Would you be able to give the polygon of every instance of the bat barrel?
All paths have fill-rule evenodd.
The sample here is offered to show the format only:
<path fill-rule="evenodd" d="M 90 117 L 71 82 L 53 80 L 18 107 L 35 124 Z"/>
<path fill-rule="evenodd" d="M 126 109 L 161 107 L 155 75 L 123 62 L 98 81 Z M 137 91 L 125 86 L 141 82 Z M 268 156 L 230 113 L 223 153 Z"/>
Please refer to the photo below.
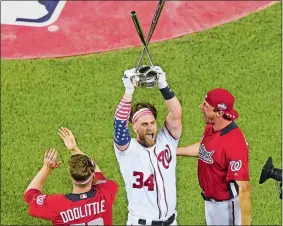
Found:
<path fill-rule="evenodd" d="M 135 11 L 132 11 L 131 14 L 132 19 L 138 34 L 144 46 L 146 46 L 146 44 L 142 30 L 138 19 L 137 15 Z"/>
<path fill-rule="evenodd" d="M 146 47 L 149 43 L 151 38 L 156 27 L 160 16 L 162 11 L 165 4 L 165 0 L 159 0 L 156 10 L 154 14 L 151 26 L 146 40 Z M 144 56 L 145 50 L 146 52 L 146 48 L 145 46 L 141 54 L 140 58 L 136 67 L 136 70 L 138 70 L 142 61 L 142 60 Z"/>
<path fill-rule="evenodd" d="M 132 19 L 135 26 L 137 32 L 143 45 L 149 59 L 151 66 L 153 66 L 153 64 L 147 47 L 147 43 L 146 42 L 140 25 L 137 14 L 135 11 L 132 11 L 131 14 Z"/>
<path fill-rule="evenodd" d="M 149 43 L 155 29 L 159 20 L 159 18 L 163 9 L 163 8 L 165 4 L 165 0 L 160 0 L 154 15 L 150 29 L 149 33 L 147 37 L 147 38 L 146 42 L 148 46 L 148 42 Z"/>

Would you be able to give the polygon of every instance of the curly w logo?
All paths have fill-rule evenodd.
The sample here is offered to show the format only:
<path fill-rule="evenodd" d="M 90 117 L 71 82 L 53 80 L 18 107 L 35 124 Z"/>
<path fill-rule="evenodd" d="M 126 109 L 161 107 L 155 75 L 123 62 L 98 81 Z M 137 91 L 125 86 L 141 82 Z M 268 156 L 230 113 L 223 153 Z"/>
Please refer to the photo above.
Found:
<path fill-rule="evenodd" d="M 171 161 L 172 160 L 172 156 L 171 151 L 169 145 L 166 145 L 166 146 L 165 150 L 161 151 L 158 156 L 157 159 L 158 161 L 162 163 L 163 167 L 166 169 L 168 169 Z"/>

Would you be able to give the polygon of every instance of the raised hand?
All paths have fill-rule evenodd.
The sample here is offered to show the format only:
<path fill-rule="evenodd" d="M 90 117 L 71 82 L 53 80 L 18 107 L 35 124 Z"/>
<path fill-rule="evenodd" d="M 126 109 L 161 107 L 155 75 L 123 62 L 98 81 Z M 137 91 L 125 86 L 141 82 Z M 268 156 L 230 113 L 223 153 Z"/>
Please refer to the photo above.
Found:
<path fill-rule="evenodd" d="M 58 168 L 61 163 L 61 161 L 57 162 L 56 157 L 57 159 L 57 152 L 54 148 L 50 148 L 50 149 L 45 151 L 44 160 L 44 165 L 50 169 L 53 169 Z"/>
<path fill-rule="evenodd" d="M 159 89 L 162 89 L 168 86 L 168 84 L 166 80 L 166 74 L 162 69 L 161 67 L 157 66 L 153 66 L 153 68 L 158 74 L 158 85 Z"/>
<path fill-rule="evenodd" d="M 122 78 L 123 83 L 125 88 L 125 92 L 130 95 L 132 95 L 135 89 L 135 87 L 131 80 L 133 76 L 135 76 L 140 73 L 135 71 L 135 68 L 134 68 L 124 71 L 124 74 Z"/>
<path fill-rule="evenodd" d="M 65 145 L 68 150 L 75 150 L 73 149 L 77 148 L 77 146 L 75 138 L 71 131 L 69 129 L 62 127 L 61 128 L 57 130 L 59 131 L 57 133 L 64 142 Z"/>

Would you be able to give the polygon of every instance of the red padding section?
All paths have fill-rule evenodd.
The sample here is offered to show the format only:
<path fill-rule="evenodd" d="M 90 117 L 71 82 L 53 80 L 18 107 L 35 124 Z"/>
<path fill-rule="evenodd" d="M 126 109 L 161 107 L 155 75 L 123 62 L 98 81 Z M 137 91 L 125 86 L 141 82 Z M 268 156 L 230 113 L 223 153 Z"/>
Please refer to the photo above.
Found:
<path fill-rule="evenodd" d="M 55 10 L 58 17 L 54 22 L 54 16 L 49 20 L 44 19 L 44 23 L 31 23 L 27 22 L 24 26 L 15 21 L 14 25 L 1 24 L 1 58 L 33 58 L 60 57 L 100 52 L 141 45 L 141 42 L 137 34 L 130 15 L 130 11 L 136 10 L 144 35 L 147 36 L 158 1 L 68 1 L 62 6 L 62 10 Z M 151 42 L 155 42 L 169 39 L 196 32 L 238 19 L 251 13 L 262 9 L 280 1 L 170 1 L 166 1 L 164 8 L 157 26 L 152 38 Z M 5 5 L 1 7 L 5 10 Z"/>

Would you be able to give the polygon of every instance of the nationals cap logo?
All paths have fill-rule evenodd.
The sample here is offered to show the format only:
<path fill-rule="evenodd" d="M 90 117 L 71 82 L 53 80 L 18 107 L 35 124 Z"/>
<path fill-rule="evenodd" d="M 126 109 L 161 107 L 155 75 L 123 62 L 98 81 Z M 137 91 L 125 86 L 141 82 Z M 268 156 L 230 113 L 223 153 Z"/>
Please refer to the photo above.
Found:
<path fill-rule="evenodd" d="M 32 1 L 19 1 L 1 1 L 1 24 L 14 25 L 28 26 L 39 27 L 47 26 L 55 22 L 58 18 L 63 9 L 66 2 L 65 0 L 56 0 L 48 1 L 44 0 Z"/>
<path fill-rule="evenodd" d="M 223 103 L 221 103 L 217 105 L 220 110 L 226 110 L 227 108 L 227 106 Z"/>
<path fill-rule="evenodd" d="M 242 161 L 240 160 L 236 161 L 230 161 L 230 163 L 231 171 L 236 172 L 234 171 L 239 171 L 241 169 L 242 165 Z"/>

